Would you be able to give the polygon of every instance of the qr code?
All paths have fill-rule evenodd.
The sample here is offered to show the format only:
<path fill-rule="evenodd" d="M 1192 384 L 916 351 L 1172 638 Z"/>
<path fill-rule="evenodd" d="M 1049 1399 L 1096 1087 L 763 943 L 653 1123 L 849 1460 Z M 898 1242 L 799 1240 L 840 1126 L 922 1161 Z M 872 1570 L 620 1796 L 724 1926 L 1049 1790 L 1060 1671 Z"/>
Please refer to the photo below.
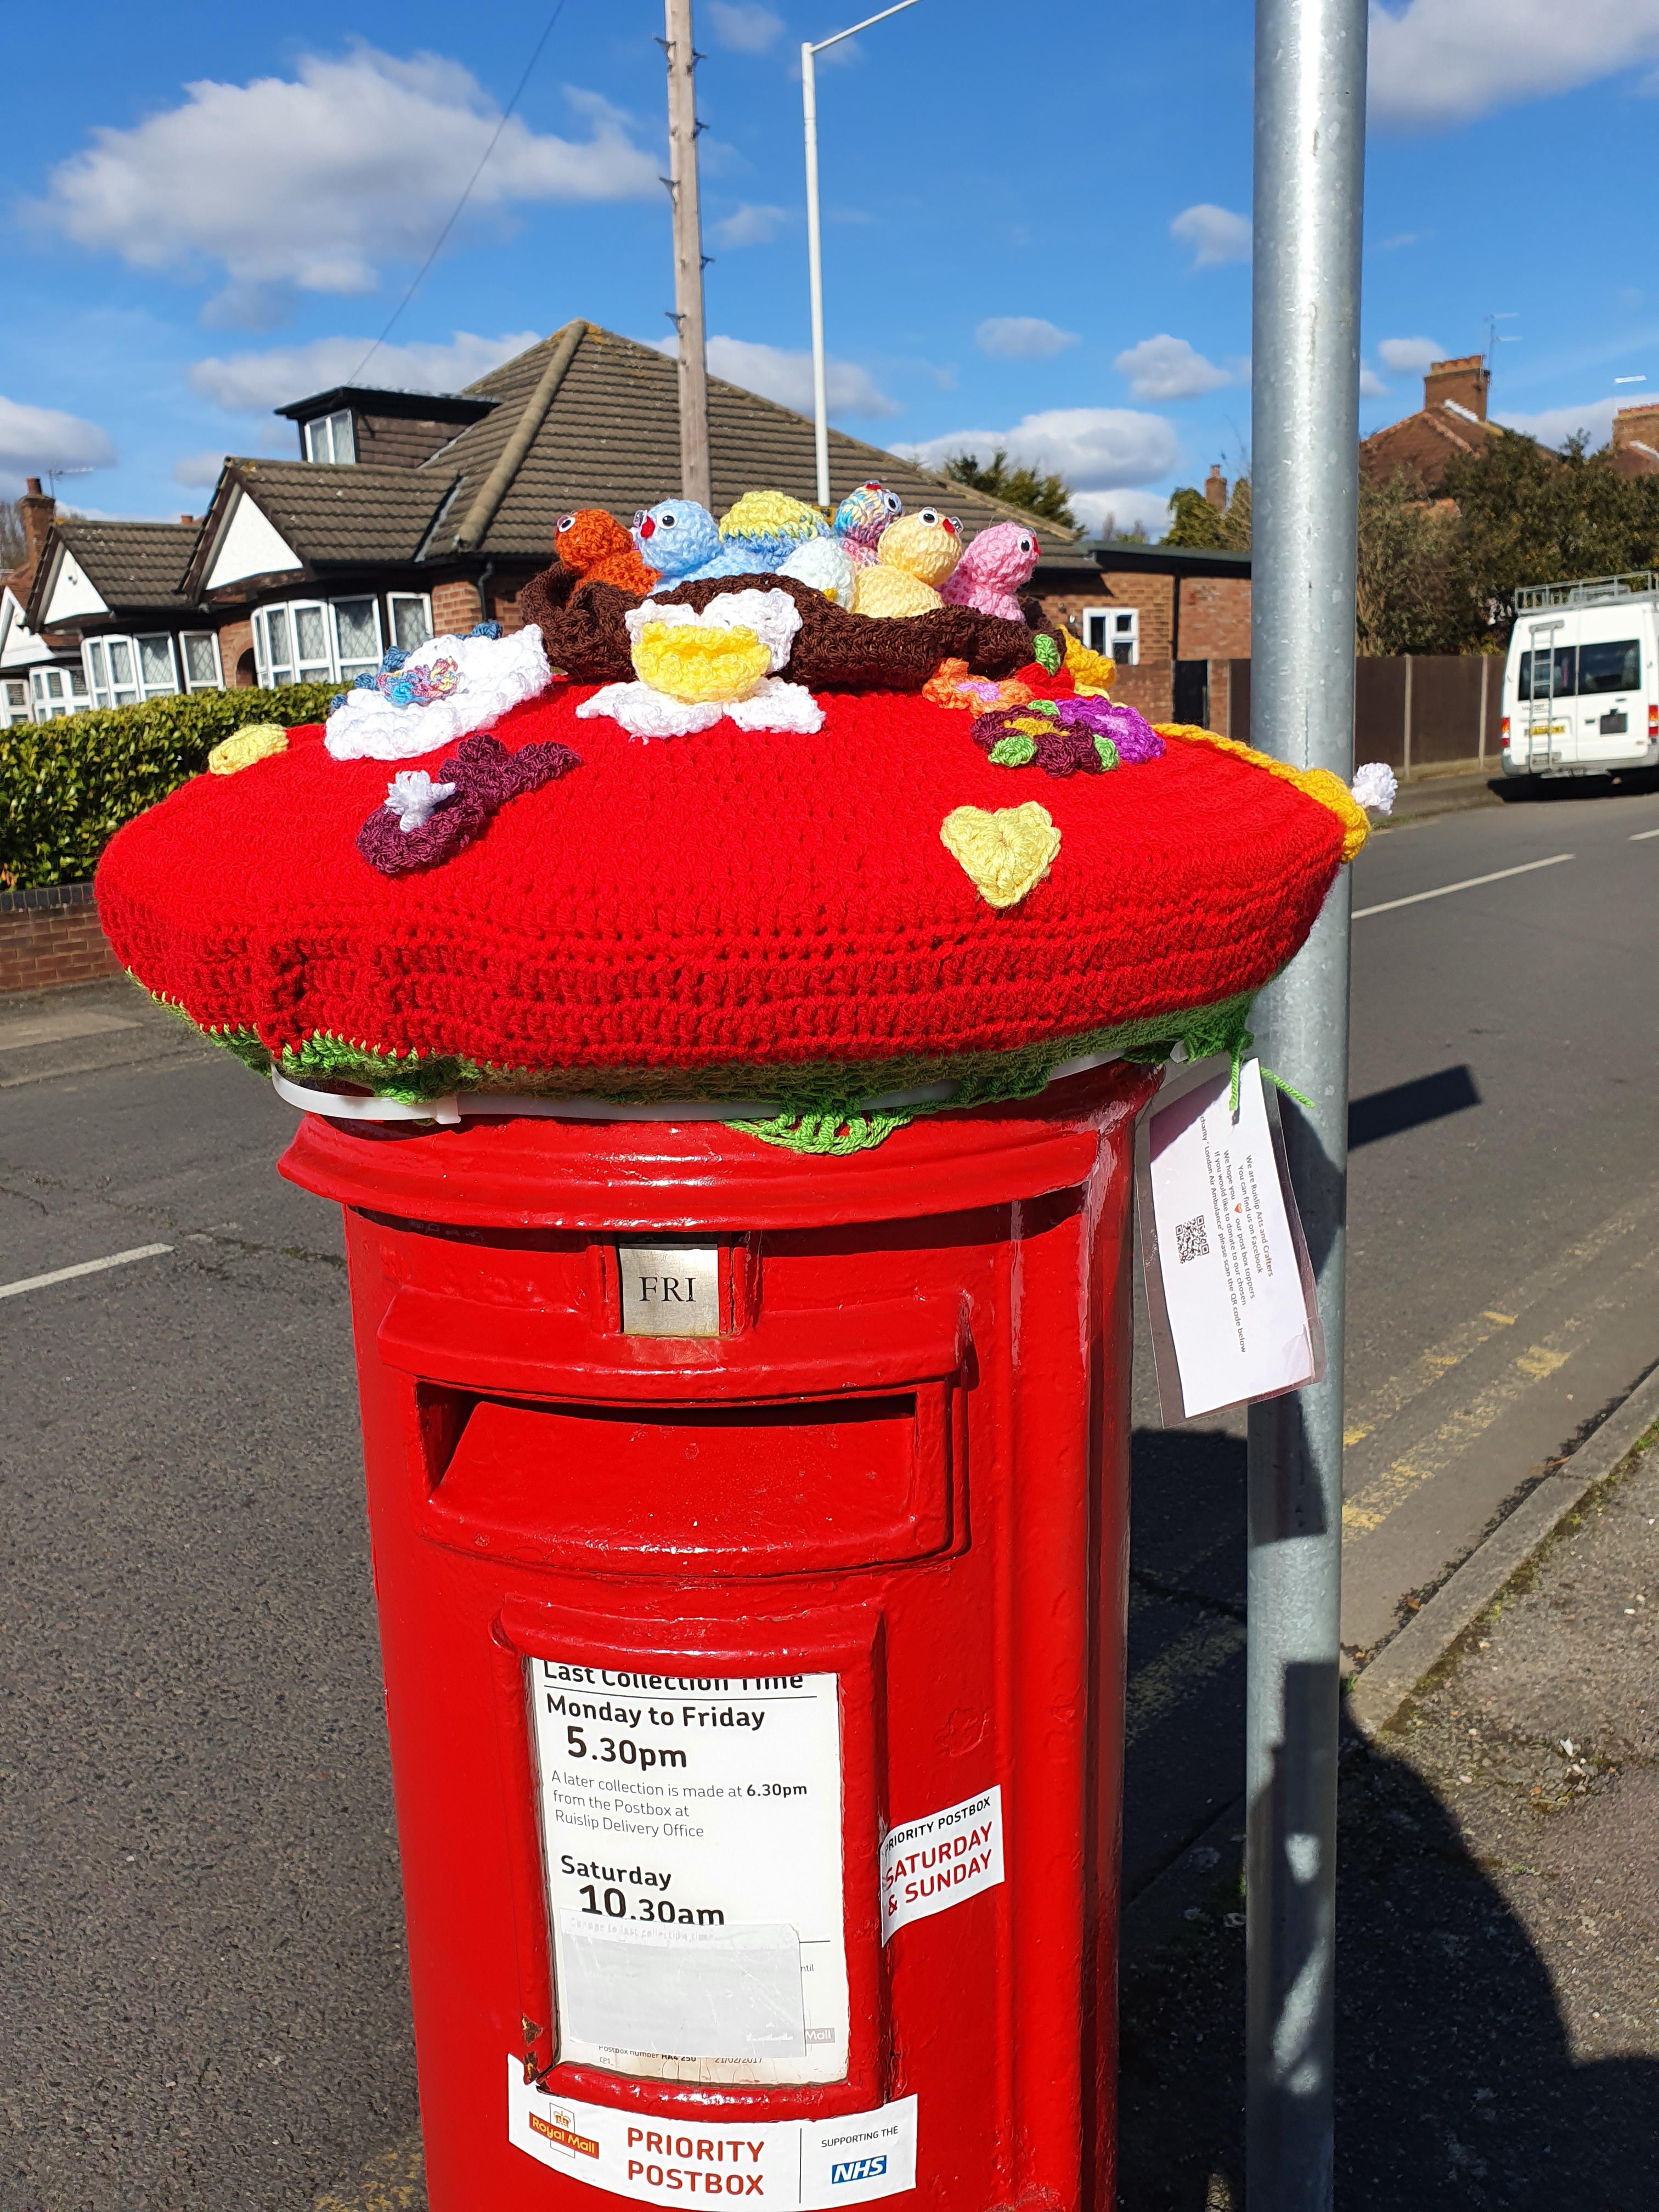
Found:
<path fill-rule="evenodd" d="M 1175 1226 L 1175 1237 L 1178 1261 L 1181 1264 L 1208 1255 L 1209 1248 L 1205 1229 L 1204 1217 L 1200 1215 Z"/>

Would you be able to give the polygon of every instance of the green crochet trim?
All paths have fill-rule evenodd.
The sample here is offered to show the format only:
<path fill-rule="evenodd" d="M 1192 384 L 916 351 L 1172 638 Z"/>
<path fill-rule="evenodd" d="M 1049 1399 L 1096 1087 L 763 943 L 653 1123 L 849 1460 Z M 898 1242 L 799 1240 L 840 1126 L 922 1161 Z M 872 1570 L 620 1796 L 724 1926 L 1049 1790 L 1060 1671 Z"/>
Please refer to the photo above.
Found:
<path fill-rule="evenodd" d="M 765 1143 L 805 1153 L 836 1157 L 872 1148 L 919 1115 L 1003 1103 L 1038 1095 L 1062 1062 L 1095 1054 L 1115 1054 L 1139 1063 L 1162 1064 L 1180 1045 L 1193 1060 L 1224 1053 L 1237 1068 L 1249 1048 L 1248 994 L 1214 1006 L 1111 1025 L 1011 1050 L 924 1055 L 806 1066 L 736 1063 L 702 1069 L 534 1068 L 481 1061 L 459 1054 L 387 1050 L 333 1034 L 316 1032 L 297 1046 L 272 1050 L 250 1028 L 198 1024 L 178 1002 L 155 995 L 159 1003 L 263 1076 L 273 1071 L 299 1084 L 346 1082 L 411 1105 L 459 1093 L 604 1097 L 622 1107 L 675 1098 L 775 1098 L 781 1109 L 772 1119 L 727 1123 Z M 945 1083 L 953 1085 L 950 1097 L 902 1108 L 869 1109 L 859 1102 Z"/>

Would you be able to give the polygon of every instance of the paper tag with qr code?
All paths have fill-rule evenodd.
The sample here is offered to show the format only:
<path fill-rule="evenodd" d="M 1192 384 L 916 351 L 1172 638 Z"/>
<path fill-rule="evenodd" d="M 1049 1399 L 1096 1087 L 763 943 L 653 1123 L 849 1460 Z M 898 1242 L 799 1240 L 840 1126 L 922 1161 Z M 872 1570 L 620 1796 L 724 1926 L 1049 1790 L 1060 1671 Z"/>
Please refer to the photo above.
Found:
<path fill-rule="evenodd" d="M 1165 1420 L 1189 1419 L 1318 1381 L 1323 1370 L 1323 1345 L 1303 1238 L 1258 1061 L 1252 1058 L 1241 1068 L 1237 1115 L 1230 1107 L 1231 1071 L 1226 1068 L 1152 1107 L 1140 1146 L 1141 1236 L 1160 1395 Z"/>

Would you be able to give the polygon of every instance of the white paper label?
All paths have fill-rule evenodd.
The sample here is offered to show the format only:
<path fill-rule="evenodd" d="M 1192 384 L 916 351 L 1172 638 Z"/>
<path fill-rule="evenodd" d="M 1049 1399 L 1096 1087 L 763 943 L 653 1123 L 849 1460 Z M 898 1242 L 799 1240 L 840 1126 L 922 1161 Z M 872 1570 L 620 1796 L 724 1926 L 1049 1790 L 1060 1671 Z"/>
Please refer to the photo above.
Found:
<path fill-rule="evenodd" d="M 760 2086 L 837 2081 L 848 2071 L 848 1998 L 844 1944 L 839 1699 L 833 1674 L 756 1679 L 678 1677 L 538 1658 L 529 1663 L 553 1940 L 560 2059 L 661 2080 Z"/>
<path fill-rule="evenodd" d="M 871 2112 L 831 2119 L 761 2123 L 720 2121 L 702 2112 L 681 2119 L 617 2110 L 551 2094 L 524 2081 L 522 2063 L 508 2055 L 508 2133 L 511 2142 L 549 2167 L 594 2187 L 640 2201 L 681 2207 L 700 2197 L 739 2197 L 786 2212 L 823 2212 L 823 2208 L 864 2203 L 910 2191 L 916 2185 L 916 2098 L 913 2095 Z"/>
<path fill-rule="evenodd" d="M 1179 1374 L 1184 1413 L 1188 1419 L 1306 1383 L 1315 1378 L 1316 1364 L 1294 1243 L 1281 1189 L 1258 1062 L 1251 1059 L 1241 1070 L 1237 1115 L 1230 1111 L 1231 1074 L 1223 1073 L 1152 1113 L 1149 1134 L 1150 1173 L 1163 1291 Z"/>
<path fill-rule="evenodd" d="M 881 1857 L 882 1926 L 884 1942 L 907 1923 L 930 1917 L 1002 1882 L 1004 1876 L 1000 1787 L 995 1786 L 955 1806 L 896 1827 L 884 1838 Z"/>

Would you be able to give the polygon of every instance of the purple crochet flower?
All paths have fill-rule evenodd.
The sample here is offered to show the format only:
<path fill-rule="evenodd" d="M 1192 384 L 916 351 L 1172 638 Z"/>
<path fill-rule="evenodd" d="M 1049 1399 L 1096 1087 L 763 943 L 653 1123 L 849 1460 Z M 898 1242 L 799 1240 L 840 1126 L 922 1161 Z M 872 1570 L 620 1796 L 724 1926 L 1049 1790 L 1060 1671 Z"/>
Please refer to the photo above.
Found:
<path fill-rule="evenodd" d="M 1110 739 L 1123 765 L 1140 764 L 1164 757 L 1164 743 L 1148 722 L 1136 710 L 1103 696 L 1061 697 L 1052 702 L 1061 722 Z"/>
<path fill-rule="evenodd" d="M 466 738 L 418 791 L 411 789 L 408 775 L 392 779 L 386 800 L 378 805 L 361 829 L 356 843 L 363 858 L 384 874 L 393 876 L 442 864 L 480 836 L 499 809 L 510 799 L 564 775 L 582 762 L 571 748 L 552 742 L 530 744 L 512 753 L 496 738 L 482 734 Z"/>

